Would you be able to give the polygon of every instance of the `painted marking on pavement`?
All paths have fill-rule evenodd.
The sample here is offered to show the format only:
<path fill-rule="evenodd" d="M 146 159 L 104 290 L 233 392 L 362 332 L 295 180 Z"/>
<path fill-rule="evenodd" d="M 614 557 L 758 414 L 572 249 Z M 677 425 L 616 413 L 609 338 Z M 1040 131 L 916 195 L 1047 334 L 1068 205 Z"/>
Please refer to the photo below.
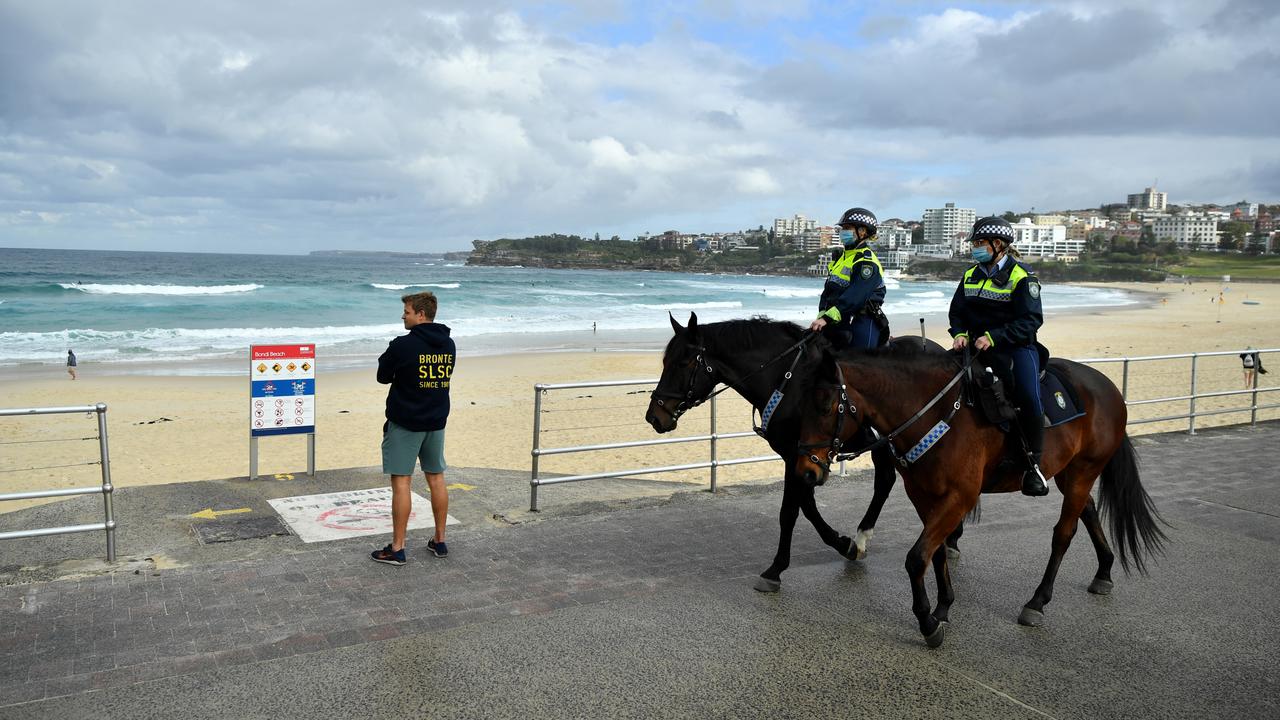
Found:
<path fill-rule="evenodd" d="M 273 499 L 267 501 L 296 535 L 307 543 L 370 535 L 392 533 L 391 510 L 392 493 L 389 487 Z M 409 516 L 408 529 L 429 529 L 434 527 L 429 500 L 411 491 L 413 510 Z M 455 518 L 447 516 L 447 525 L 458 524 Z"/>
<path fill-rule="evenodd" d="M 475 489 L 476 486 L 463 483 L 454 483 L 446 486 L 446 490 L 458 490 L 469 491 Z"/>
<path fill-rule="evenodd" d="M 251 512 L 251 508 L 241 508 L 225 510 L 214 510 L 210 507 L 190 515 L 192 518 L 213 520 L 220 516 L 234 514 Z"/>

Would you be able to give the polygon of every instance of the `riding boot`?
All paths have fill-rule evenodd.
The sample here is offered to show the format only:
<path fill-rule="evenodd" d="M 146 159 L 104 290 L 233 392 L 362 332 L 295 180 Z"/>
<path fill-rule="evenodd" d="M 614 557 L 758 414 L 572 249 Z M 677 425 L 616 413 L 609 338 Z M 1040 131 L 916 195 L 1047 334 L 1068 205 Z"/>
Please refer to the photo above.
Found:
<path fill-rule="evenodd" d="M 1037 497 L 1047 495 L 1049 491 L 1044 477 L 1040 468 L 1043 452 L 1043 440 L 1044 430 L 1042 417 L 1027 418 L 1025 412 L 1020 419 L 1021 428 L 1026 444 L 1027 456 L 1029 468 L 1023 475 L 1022 494 Z"/>

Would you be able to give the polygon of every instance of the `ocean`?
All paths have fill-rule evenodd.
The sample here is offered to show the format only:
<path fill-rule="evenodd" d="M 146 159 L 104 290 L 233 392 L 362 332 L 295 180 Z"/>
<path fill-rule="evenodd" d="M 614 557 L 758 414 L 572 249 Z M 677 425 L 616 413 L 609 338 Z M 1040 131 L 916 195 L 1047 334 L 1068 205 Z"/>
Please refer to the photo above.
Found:
<path fill-rule="evenodd" d="M 628 351 L 661 349 L 670 335 L 669 311 L 683 323 L 693 311 L 702 323 L 761 315 L 805 324 L 813 318 L 822 278 L 690 274 L 663 272 L 468 267 L 457 261 L 379 256 L 321 256 L 0 249 L 0 368 L 64 363 L 67 349 L 73 348 L 82 364 L 107 364 L 113 372 L 177 375 L 244 373 L 249 344 L 315 343 L 322 368 L 366 367 L 402 329 L 400 295 L 429 289 L 440 299 L 438 321 L 450 326 L 461 356 L 529 351 Z M 886 307 L 895 334 L 917 334 L 919 317 L 929 317 L 929 337 L 945 340 L 945 314 L 956 283 L 891 280 Z M 1138 300 L 1119 290 L 1047 285 L 1042 296 L 1047 312 L 1134 303 Z"/>

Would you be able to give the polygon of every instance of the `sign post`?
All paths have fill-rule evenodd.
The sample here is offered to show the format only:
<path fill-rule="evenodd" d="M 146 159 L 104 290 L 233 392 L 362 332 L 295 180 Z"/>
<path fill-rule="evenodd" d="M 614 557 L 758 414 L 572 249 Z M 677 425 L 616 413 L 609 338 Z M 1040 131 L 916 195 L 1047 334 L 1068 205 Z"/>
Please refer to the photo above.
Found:
<path fill-rule="evenodd" d="M 312 343 L 288 345 L 250 345 L 250 479 L 257 478 L 258 438 L 264 436 L 306 433 L 308 437 L 308 475 L 315 476 L 315 348 Z"/>

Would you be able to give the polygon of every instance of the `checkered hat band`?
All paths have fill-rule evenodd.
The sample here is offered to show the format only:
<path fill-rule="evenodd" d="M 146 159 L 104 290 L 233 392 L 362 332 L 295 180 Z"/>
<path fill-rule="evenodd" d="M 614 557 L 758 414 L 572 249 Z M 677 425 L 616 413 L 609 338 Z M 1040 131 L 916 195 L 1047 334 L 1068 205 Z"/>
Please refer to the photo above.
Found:
<path fill-rule="evenodd" d="M 847 224 L 860 223 L 866 225 L 873 226 L 877 223 L 874 217 L 862 214 L 855 214 L 845 218 L 842 222 L 842 224 Z"/>
<path fill-rule="evenodd" d="M 996 224 L 980 226 L 974 233 L 975 237 L 988 235 L 992 235 L 1001 237 L 1010 238 L 1014 238 L 1014 232 L 1012 228 Z"/>

